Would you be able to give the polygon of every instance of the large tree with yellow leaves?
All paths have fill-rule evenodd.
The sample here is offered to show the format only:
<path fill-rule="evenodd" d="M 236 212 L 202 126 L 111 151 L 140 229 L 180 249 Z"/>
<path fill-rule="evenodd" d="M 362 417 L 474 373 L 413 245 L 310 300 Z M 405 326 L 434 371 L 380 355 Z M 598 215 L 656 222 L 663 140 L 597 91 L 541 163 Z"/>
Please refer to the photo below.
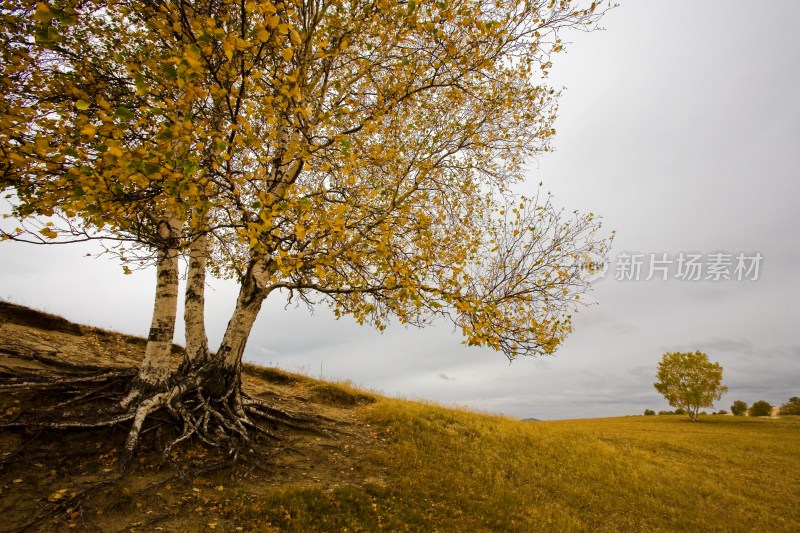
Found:
<path fill-rule="evenodd" d="M 440 315 L 454 321 L 470 345 L 489 346 L 509 356 L 551 354 L 571 330 L 570 311 L 588 286 L 581 278 L 581 258 L 607 249 L 594 215 L 563 214 L 546 197 L 526 198 L 513 193 L 529 158 L 550 148 L 557 93 L 543 83 L 552 55 L 562 50 L 562 29 L 592 29 L 604 7 L 573 1 L 398 1 L 64 0 L 49 2 L 10 0 L 0 6 L 3 25 L 0 180 L 10 190 L 15 218 L 40 220 L 37 237 L 45 242 L 75 235 L 129 242 L 157 258 L 158 282 L 150 341 L 141 369 L 122 405 L 120 420 L 133 420 L 127 447 L 133 451 L 147 416 L 163 408 L 184 421 L 180 441 L 194 434 L 210 442 L 236 444 L 251 437 L 252 416 L 270 410 L 242 393 L 240 374 L 244 347 L 261 305 L 272 292 L 330 304 L 335 311 L 382 328 L 391 316 L 404 323 L 423 324 Z M 209 352 L 203 324 L 203 287 L 207 270 L 240 281 L 238 301 L 219 348 Z M 177 371 L 168 365 L 177 302 L 178 256 L 190 256 L 186 300 L 187 358 Z M 6 238 L 31 239 L 26 227 L 5 231 Z"/>

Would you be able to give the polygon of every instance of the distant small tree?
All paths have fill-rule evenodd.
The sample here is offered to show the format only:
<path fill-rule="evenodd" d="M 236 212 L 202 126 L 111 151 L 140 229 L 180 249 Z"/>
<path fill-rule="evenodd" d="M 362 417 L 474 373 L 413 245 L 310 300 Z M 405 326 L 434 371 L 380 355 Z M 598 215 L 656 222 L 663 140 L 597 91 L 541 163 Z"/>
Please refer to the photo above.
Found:
<path fill-rule="evenodd" d="M 720 399 L 723 393 L 727 391 L 727 387 L 722 384 L 722 368 L 718 363 L 709 361 L 708 356 L 704 353 L 697 351 L 684 353 L 680 352 L 665 353 L 659 365 L 657 375 L 658 381 L 653 385 L 667 400 L 671 406 L 676 408 L 676 415 L 680 409 L 689 414 L 690 420 L 697 422 L 699 409 L 703 407 L 713 407 L 713 402 Z"/>
<path fill-rule="evenodd" d="M 755 417 L 767 416 L 771 416 L 773 408 L 771 404 L 764 400 L 761 400 L 756 402 L 751 406 L 749 411 L 749 415 Z"/>
<path fill-rule="evenodd" d="M 649 416 L 655 415 L 656 414 L 654 410 L 649 409 L 645 409 L 644 414 L 644 415 Z"/>
<path fill-rule="evenodd" d="M 739 400 L 735 400 L 731 406 L 731 411 L 734 416 L 746 416 L 749 407 L 746 402 Z"/>
<path fill-rule="evenodd" d="M 657 415 L 683 415 L 687 413 L 684 409 L 680 408 L 673 410 L 660 410 Z"/>
<path fill-rule="evenodd" d="M 791 397 L 788 402 L 782 405 L 779 412 L 782 416 L 789 415 L 800 415 L 800 397 Z"/>
<path fill-rule="evenodd" d="M 728 414 L 726 410 L 722 409 L 721 409 L 717 412 L 713 414 L 721 415 L 725 415 Z"/>

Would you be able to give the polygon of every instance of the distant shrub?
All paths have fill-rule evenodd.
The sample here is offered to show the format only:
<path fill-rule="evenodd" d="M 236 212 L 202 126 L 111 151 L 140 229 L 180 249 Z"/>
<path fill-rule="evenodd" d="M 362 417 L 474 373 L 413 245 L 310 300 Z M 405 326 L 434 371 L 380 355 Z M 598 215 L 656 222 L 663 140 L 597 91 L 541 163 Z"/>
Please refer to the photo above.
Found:
<path fill-rule="evenodd" d="M 755 417 L 771 416 L 772 412 L 773 406 L 766 401 L 761 400 L 756 402 L 751 406 L 749 411 L 749 415 Z"/>
<path fill-rule="evenodd" d="M 658 412 L 659 415 L 682 415 L 686 414 L 686 413 L 685 409 L 679 408 L 672 411 L 663 410 Z"/>
<path fill-rule="evenodd" d="M 687 411 L 683 408 L 678 408 L 674 410 L 674 414 L 679 415 L 683 415 L 687 413 Z"/>
<path fill-rule="evenodd" d="M 728 414 L 726 410 L 722 409 L 717 412 L 712 414 L 721 415 L 726 415 Z"/>
<path fill-rule="evenodd" d="M 644 415 L 649 416 L 655 415 L 656 414 L 654 410 L 649 409 L 645 409 L 644 414 Z"/>
<path fill-rule="evenodd" d="M 745 401 L 737 400 L 731 405 L 731 411 L 734 416 L 743 416 L 747 414 L 748 409 L 748 405 Z"/>
<path fill-rule="evenodd" d="M 779 411 L 780 415 L 800 415 L 800 397 L 791 397 L 789 401 L 781 406 Z"/>

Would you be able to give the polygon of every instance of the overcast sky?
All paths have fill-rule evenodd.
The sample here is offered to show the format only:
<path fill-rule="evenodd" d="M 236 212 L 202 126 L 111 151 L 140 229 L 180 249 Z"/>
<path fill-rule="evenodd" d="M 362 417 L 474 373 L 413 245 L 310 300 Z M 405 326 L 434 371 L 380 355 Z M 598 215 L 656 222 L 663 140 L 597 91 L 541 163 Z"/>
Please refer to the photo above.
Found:
<path fill-rule="evenodd" d="M 247 360 L 334 379 L 346 379 L 391 395 L 469 406 L 481 410 L 542 419 L 616 416 L 669 408 L 652 386 L 658 362 L 665 351 L 702 350 L 722 365 L 729 390 L 716 407 L 728 409 L 733 400 L 783 402 L 800 394 L 800 241 L 797 222 L 800 189 L 800 1 L 625 1 L 604 18 L 605 31 L 568 36 L 573 45 L 555 60 L 550 83 L 563 87 L 555 144 L 557 151 L 531 164 L 529 183 L 543 182 L 560 206 L 603 215 L 605 227 L 617 232 L 607 276 L 595 282 L 594 305 L 580 310 L 571 336 L 553 358 L 518 360 L 511 364 L 500 353 L 461 346 L 459 337 L 446 323 L 419 331 L 395 326 L 381 334 L 346 319 L 337 321 L 322 307 L 313 316 L 304 308 L 283 309 L 284 301 L 267 301 L 246 349 Z M 144 336 L 148 331 L 154 286 L 153 270 L 125 276 L 115 261 L 83 257 L 92 247 L 80 245 L 41 247 L 4 243 L 0 245 L 0 298 L 61 314 L 72 320 Z M 661 270 L 648 282 L 651 253 L 675 262 L 681 254 L 699 254 L 704 279 L 716 253 L 733 254 L 729 280 L 686 280 L 676 277 L 678 263 L 666 264 L 668 280 L 661 280 Z M 208 296 L 207 324 L 212 346 L 220 339 L 236 297 L 236 285 L 215 280 Z M 752 258 L 761 253 L 758 269 L 735 280 L 736 255 Z M 639 281 L 636 276 L 627 264 L 642 259 Z"/>

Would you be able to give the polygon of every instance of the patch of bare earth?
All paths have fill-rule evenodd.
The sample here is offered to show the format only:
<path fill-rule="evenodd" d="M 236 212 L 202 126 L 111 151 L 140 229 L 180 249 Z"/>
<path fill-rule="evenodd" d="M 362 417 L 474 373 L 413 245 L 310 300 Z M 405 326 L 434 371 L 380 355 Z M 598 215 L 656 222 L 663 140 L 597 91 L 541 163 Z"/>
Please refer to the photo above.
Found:
<path fill-rule="evenodd" d="M 112 411 L 144 350 L 144 339 L 70 323 L 65 319 L 0 301 L 0 517 L 0 532 L 74 529 L 85 531 L 197 531 L 207 529 L 226 531 L 270 531 L 270 525 L 253 521 L 251 511 L 273 492 L 311 488 L 331 491 L 340 487 L 383 484 L 383 474 L 370 460 L 380 442 L 360 416 L 360 407 L 374 400 L 366 393 L 269 368 L 245 365 L 244 390 L 287 415 L 280 423 L 269 420 L 260 421 L 275 438 L 260 437 L 234 461 L 199 442 L 186 442 L 165 458 L 162 451 L 171 423 L 166 413 L 146 427 L 140 451 L 126 470 L 120 468 L 120 452 L 129 426 L 124 422 L 100 428 L 80 428 L 81 420 L 96 422 Z M 44 422 L 55 419 L 71 420 L 76 427 L 66 429 L 49 429 Z M 181 348 L 174 347 L 175 364 L 181 359 Z"/>

